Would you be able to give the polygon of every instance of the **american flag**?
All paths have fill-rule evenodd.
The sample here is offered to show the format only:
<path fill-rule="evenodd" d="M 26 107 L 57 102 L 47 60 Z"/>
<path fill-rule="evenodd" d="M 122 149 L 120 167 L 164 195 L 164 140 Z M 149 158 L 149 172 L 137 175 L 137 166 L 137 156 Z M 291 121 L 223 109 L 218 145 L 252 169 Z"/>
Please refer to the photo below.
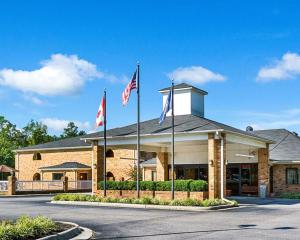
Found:
<path fill-rule="evenodd" d="M 128 83 L 125 89 L 122 94 L 122 104 L 125 105 L 128 103 L 130 95 L 132 90 L 137 88 L 136 78 L 137 72 L 138 71 L 135 71 L 131 81 Z"/>

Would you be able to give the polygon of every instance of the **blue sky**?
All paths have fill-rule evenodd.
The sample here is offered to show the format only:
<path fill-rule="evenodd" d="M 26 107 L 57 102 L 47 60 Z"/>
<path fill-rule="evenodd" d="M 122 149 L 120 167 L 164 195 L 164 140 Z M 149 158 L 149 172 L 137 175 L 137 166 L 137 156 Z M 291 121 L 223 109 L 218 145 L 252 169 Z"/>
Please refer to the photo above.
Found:
<path fill-rule="evenodd" d="M 240 128 L 253 125 L 255 129 L 266 128 L 285 128 L 300 132 L 300 20 L 300 1 L 175 1 L 61 1 L 6 1 L 1 3 L 0 29 L 0 113 L 21 128 L 31 119 L 42 121 L 48 124 L 52 133 L 58 133 L 67 121 L 75 121 L 88 132 L 93 128 L 95 117 L 104 87 L 108 92 L 108 127 L 114 127 L 136 122 L 136 102 L 133 94 L 126 109 L 121 104 L 121 93 L 134 70 L 137 61 L 141 61 L 141 116 L 143 120 L 158 117 L 161 111 L 161 97 L 157 90 L 170 84 L 168 74 L 173 75 L 178 82 L 184 81 L 210 92 L 206 99 L 206 117 Z"/>

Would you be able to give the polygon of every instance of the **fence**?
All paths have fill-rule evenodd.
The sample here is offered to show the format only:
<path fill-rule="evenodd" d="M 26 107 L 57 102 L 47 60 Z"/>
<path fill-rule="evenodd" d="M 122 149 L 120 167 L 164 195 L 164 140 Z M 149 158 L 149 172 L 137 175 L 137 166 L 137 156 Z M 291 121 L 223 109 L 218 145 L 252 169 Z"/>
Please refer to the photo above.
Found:
<path fill-rule="evenodd" d="M 20 192 L 23 191 L 63 191 L 64 189 L 64 183 L 65 182 L 57 180 L 59 181 L 17 181 L 16 184 L 16 190 Z M 88 181 L 68 181 L 68 189 L 73 191 L 80 190 L 88 190 L 92 188 L 92 184 L 91 180 L 86 180 Z"/>
<path fill-rule="evenodd" d="M 68 181 L 68 189 L 71 190 L 87 190 L 92 189 L 92 181 L 90 180 L 82 180 L 78 181 Z"/>
<path fill-rule="evenodd" d="M 7 191 L 8 189 L 8 181 L 0 181 L 0 192 Z"/>

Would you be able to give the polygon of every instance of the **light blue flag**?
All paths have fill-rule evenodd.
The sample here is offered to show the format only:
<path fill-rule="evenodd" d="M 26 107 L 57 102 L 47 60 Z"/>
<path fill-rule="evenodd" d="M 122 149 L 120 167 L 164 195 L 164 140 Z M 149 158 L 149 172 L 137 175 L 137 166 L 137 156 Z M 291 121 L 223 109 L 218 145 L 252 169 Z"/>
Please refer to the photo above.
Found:
<path fill-rule="evenodd" d="M 164 121 L 168 112 L 172 109 L 172 90 L 170 90 L 169 94 L 165 103 L 163 111 L 161 114 L 159 121 L 160 126 Z"/>

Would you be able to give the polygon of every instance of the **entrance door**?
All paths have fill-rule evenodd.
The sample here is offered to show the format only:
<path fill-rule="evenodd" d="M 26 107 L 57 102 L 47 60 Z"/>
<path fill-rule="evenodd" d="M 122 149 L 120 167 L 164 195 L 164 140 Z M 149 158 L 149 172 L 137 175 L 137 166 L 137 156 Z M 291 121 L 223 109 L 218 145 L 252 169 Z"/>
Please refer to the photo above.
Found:
<path fill-rule="evenodd" d="M 238 164 L 230 164 L 225 168 L 227 169 L 226 180 L 226 189 L 231 190 L 231 194 L 234 195 L 240 195 L 240 165 Z"/>

